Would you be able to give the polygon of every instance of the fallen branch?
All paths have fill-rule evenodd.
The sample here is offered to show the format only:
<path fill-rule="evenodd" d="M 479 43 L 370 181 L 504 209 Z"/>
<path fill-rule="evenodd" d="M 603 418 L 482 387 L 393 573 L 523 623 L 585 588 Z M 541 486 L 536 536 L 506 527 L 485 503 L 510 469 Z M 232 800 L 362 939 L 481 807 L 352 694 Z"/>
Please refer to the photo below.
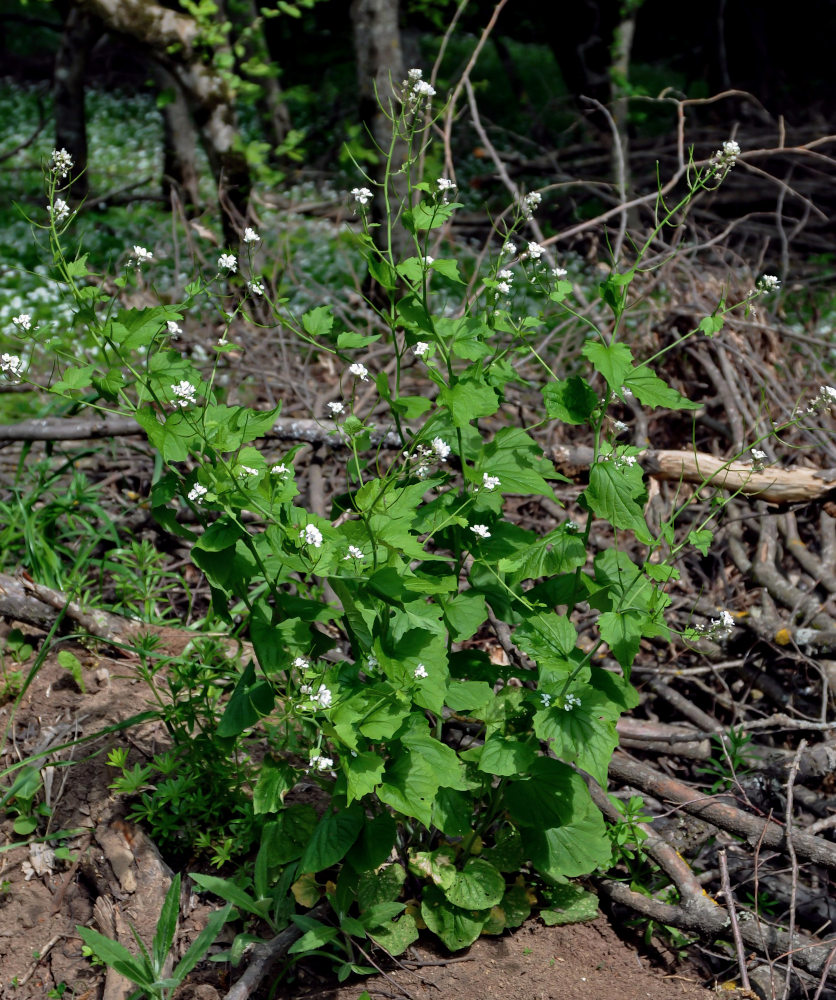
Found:
<path fill-rule="evenodd" d="M 744 837 L 752 843 L 761 840 L 764 846 L 785 850 L 787 845 L 787 830 L 779 824 L 753 815 L 701 792 L 673 778 L 663 775 L 647 765 L 616 752 L 609 766 L 609 774 L 613 779 L 637 787 L 663 801 L 677 804 L 686 812 L 727 831 Z M 797 856 L 824 865 L 832 869 L 836 868 L 836 844 L 804 832 L 793 831 L 792 842 Z"/>

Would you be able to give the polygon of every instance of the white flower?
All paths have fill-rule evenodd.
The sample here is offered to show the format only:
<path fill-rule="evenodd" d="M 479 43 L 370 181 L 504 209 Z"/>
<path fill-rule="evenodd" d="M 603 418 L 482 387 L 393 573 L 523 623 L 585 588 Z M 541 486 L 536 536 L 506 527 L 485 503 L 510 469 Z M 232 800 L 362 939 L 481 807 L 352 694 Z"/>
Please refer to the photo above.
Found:
<path fill-rule="evenodd" d="M 187 499 L 192 502 L 197 504 L 201 504 L 205 496 L 208 492 L 207 488 L 198 483 L 194 485 L 187 495 Z"/>
<path fill-rule="evenodd" d="M 539 192 L 535 192 L 531 192 L 526 195 L 523 200 L 524 207 L 527 211 L 529 215 L 542 203 L 542 196 Z"/>
<path fill-rule="evenodd" d="M 542 256 L 544 249 L 542 246 L 535 242 L 529 242 L 527 248 L 528 255 L 533 259 L 538 259 Z"/>
<path fill-rule="evenodd" d="M 271 467 L 271 474 L 278 475 L 286 474 L 290 470 L 283 464 L 276 464 Z"/>
<path fill-rule="evenodd" d="M 712 624 L 717 624 L 725 629 L 730 629 L 735 627 L 735 620 L 732 614 L 727 610 L 723 610 L 720 614 L 719 619 L 713 620 Z"/>
<path fill-rule="evenodd" d="M 500 478 L 496 476 L 492 476 L 487 473 L 483 473 L 483 481 L 482 488 L 488 491 L 492 491 L 500 485 Z"/>
<path fill-rule="evenodd" d="M 613 427 L 616 433 L 619 434 L 626 432 L 629 429 L 628 424 L 623 421 L 619 420 L 615 420 L 613 423 Z"/>
<path fill-rule="evenodd" d="M 427 342 L 419 341 L 413 347 L 413 352 L 415 356 L 419 358 L 424 356 L 429 349 L 429 345 Z"/>
<path fill-rule="evenodd" d="M 573 708 L 581 706 L 581 702 L 580 698 L 570 693 L 566 695 L 563 706 L 565 711 L 571 711 Z"/>
<path fill-rule="evenodd" d="M 726 173 L 735 166 L 737 157 L 741 154 L 741 149 L 738 143 L 734 140 L 728 140 L 723 143 L 722 148 L 714 153 L 711 159 L 711 175 L 714 176 Z"/>
<path fill-rule="evenodd" d="M 623 385 L 621 388 L 621 394 L 624 399 L 632 399 L 634 396 L 633 391 Z"/>
<path fill-rule="evenodd" d="M 51 156 L 51 170 L 61 179 L 67 176 L 74 164 L 72 157 L 64 147 L 60 150 L 53 149 Z"/>
<path fill-rule="evenodd" d="M 313 689 L 311 685 L 305 684 L 300 685 L 300 693 L 303 695 L 310 695 L 313 693 Z"/>
<path fill-rule="evenodd" d="M 753 458 L 756 462 L 761 462 L 767 457 L 765 452 L 759 449 L 753 448 L 751 450 L 751 454 Z"/>
<path fill-rule="evenodd" d="M 620 457 L 617 461 L 617 465 L 626 465 L 631 467 L 635 465 L 637 461 L 636 456 L 630 455 L 625 455 Z"/>
<path fill-rule="evenodd" d="M 567 276 L 568 271 L 564 268 L 559 267 L 555 267 L 551 269 L 551 274 L 554 278 L 558 279 L 562 279 Z"/>
<path fill-rule="evenodd" d="M 470 529 L 474 534 L 483 539 L 487 539 L 491 537 L 491 534 L 487 526 L 482 524 L 471 525 Z"/>
<path fill-rule="evenodd" d="M 181 380 L 177 385 L 171 385 L 171 389 L 177 399 L 175 401 L 175 405 L 181 408 L 185 408 L 196 403 L 196 387 L 186 380 Z"/>
<path fill-rule="evenodd" d="M 142 246 L 134 245 L 133 248 L 133 254 L 130 261 L 139 267 L 144 263 L 150 262 L 153 258 L 153 253 Z"/>
<path fill-rule="evenodd" d="M 256 469 L 251 467 L 245 466 L 241 466 L 238 472 L 238 476 L 243 478 L 244 477 L 257 476 L 260 472 Z"/>
<path fill-rule="evenodd" d="M 515 244 L 507 240 L 503 245 L 502 250 L 503 253 L 510 256 L 516 256 L 517 252 L 517 248 Z"/>
<path fill-rule="evenodd" d="M 573 520 L 567 520 L 565 523 L 565 527 L 567 531 L 576 532 L 580 529 L 578 523 Z"/>
<path fill-rule="evenodd" d="M 417 679 L 422 679 L 428 677 L 428 673 L 424 664 L 420 662 L 416 667 L 414 671 L 414 677 Z"/>
<path fill-rule="evenodd" d="M 498 294 L 505 295 L 510 294 L 511 290 L 511 286 L 507 281 L 502 281 L 497 284 L 496 289 Z"/>
<path fill-rule="evenodd" d="M 261 296 L 264 294 L 264 284 L 259 280 L 252 280 L 247 283 L 248 290 L 254 295 Z"/>
<path fill-rule="evenodd" d="M 544 707 L 549 707 L 552 697 L 550 694 L 544 692 L 540 694 L 541 701 Z"/>
<path fill-rule="evenodd" d="M 182 329 L 176 321 L 167 321 L 166 324 L 168 334 L 173 337 L 176 337 L 182 334 Z"/>
<path fill-rule="evenodd" d="M 456 188 L 456 183 L 447 178 L 442 177 L 437 180 L 438 191 L 446 194 Z"/>
<path fill-rule="evenodd" d="M 235 273 L 237 269 L 237 260 L 234 255 L 225 253 L 220 256 L 218 260 L 218 268 L 227 270 L 231 273 Z"/>
<path fill-rule="evenodd" d="M 344 560 L 353 559 L 362 560 L 364 557 L 363 550 L 353 545 L 349 545 L 348 550 L 348 554 L 344 556 Z"/>
<path fill-rule="evenodd" d="M 24 367 L 23 362 L 19 356 L 5 353 L 0 356 L 0 371 L 6 373 L 10 380 L 15 381 L 21 377 Z"/>
<path fill-rule="evenodd" d="M 371 190 L 365 187 L 357 188 L 352 189 L 351 193 L 357 203 L 362 206 L 366 206 L 371 201 L 373 194 Z"/>
<path fill-rule="evenodd" d="M 497 277 L 502 281 L 512 282 L 514 275 L 512 271 L 507 269 L 499 270 Z"/>
<path fill-rule="evenodd" d="M 331 401 L 327 405 L 333 416 L 337 415 L 343 412 L 345 407 L 343 403 L 339 401 Z"/>
<path fill-rule="evenodd" d="M 836 388 L 822 385 L 819 389 L 819 391 L 816 397 L 807 408 L 807 413 L 814 413 L 820 410 L 836 405 Z"/>
<path fill-rule="evenodd" d="M 304 540 L 305 544 L 318 548 L 322 546 L 323 537 L 321 532 L 315 525 L 306 525 L 300 532 L 299 537 Z"/>
<path fill-rule="evenodd" d="M 309 768 L 314 768 L 317 770 L 328 770 L 333 768 L 334 762 L 330 757 L 322 756 L 317 752 L 313 753 L 311 756 L 309 762 Z"/>
<path fill-rule="evenodd" d="M 432 450 L 439 461 L 445 461 L 451 452 L 451 448 L 444 440 L 439 437 L 432 438 L 431 444 Z"/>
<path fill-rule="evenodd" d="M 422 257 L 422 262 L 425 266 L 429 266 L 433 264 L 435 259 L 431 256 L 427 255 L 427 256 Z"/>
<path fill-rule="evenodd" d="M 354 363 L 349 366 L 348 372 L 363 381 L 367 381 L 369 373 L 367 368 L 362 363 Z"/>
<path fill-rule="evenodd" d="M 293 666 L 299 669 L 304 670 L 309 669 L 310 665 L 308 660 L 303 657 L 299 656 L 293 660 Z M 309 693 L 312 689 L 308 688 L 308 692 L 304 692 L 304 685 L 303 687 L 303 693 Z"/>
<path fill-rule="evenodd" d="M 773 275 L 764 274 L 758 281 L 756 285 L 756 293 L 767 293 L 779 290 L 780 286 L 780 282 L 777 276 Z"/>
<path fill-rule="evenodd" d="M 56 198 L 53 205 L 48 206 L 48 211 L 56 225 L 63 223 L 70 216 L 70 208 L 68 204 L 64 199 Z"/>
<path fill-rule="evenodd" d="M 246 227 L 243 236 L 243 242 L 248 243 L 252 243 L 259 242 L 261 238 L 251 227 Z"/>
<path fill-rule="evenodd" d="M 408 84 L 414 84 L 418 81 L 422 79 L 423 71 L 419 68 L 411 68 L 408 72 Z"/>
<path fill-rule="evenodd" d="M 413 94 L 419 97 L 425 97 L 430 98 L 436 95 L 436 90 L 427 81 L 420 80 L 413 85 Z"/>
<path fill-rule="evenodd" d="M 328 708 L 332 703 L 332 693 L 325 684 L 321 684 L 316 694 L 312 696 L 311 700 L 319 704 L 323 708 Z"/>
<path fill-rule="evenodd" d="M 22 330 L 27 331 L 31 329 L 32 323 L 30 314 L 26 313 L 22 313 L 12 318 L 12 323 Z"/>

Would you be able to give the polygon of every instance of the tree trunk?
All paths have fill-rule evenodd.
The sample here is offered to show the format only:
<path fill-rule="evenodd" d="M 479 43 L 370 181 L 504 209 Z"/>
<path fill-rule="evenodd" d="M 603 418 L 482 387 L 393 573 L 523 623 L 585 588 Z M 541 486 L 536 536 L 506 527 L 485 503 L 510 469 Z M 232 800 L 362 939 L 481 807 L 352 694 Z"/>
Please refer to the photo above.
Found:
<path fill-rule="evenodd" d="M 168 200 L 178 198 L 187 216 L 193 216 L 199 209 L 198 176 L 195 155 L 197 143 L 197 136 L 186 99 L 177 81 L 165 67 L 155 60 L 153 70 L 156 81 L 166 100 L 161 109 L 163 122 L 164 150 L 162 189 L 164 197 Z"/>
<path fill-rule="evenodd" d="M 129 36 L 150 50 L 157 59 L 167 67 L 180 85 L 188 101 L 196 125 L 200 131 L 212 171 L 217 181 L 225 242 L 231 246 L 237 246 L 242 228 L 246 222 L 251 185 L 249 169 L 243 152 L 235 148 L 238 132 L 233 96 L 226 81 L 214 67 L 203 62 L 200 53 L 200 27 L 193 18 L 181 12 L 169 9 L 151 0 L 76 0 L 82 7 L 98 16 L 109 30 Z"/>
<path fill-rule="evenodd" d="M 85 108 L 85 87 L 84 80 L 89 53 L 102 31 L 100 21 L 88 12 L 74 5 L 69 7 L 55 61 L 53 86 L 55 122 L 55 148 L 67 150 L 73 158 L 74 166 L 69 178 L 72 182 L 72 201 L 81 201 L 90 191 L 87 171 L 88 153 Z"/>

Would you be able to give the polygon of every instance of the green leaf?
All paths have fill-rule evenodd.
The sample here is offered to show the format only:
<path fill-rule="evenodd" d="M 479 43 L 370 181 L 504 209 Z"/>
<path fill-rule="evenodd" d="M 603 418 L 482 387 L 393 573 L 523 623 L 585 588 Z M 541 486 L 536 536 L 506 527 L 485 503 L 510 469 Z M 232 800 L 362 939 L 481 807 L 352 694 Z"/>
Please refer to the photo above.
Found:
<path fill-rule="evenodd" d="M 337 342 L 337 346 L 340 350 L 359 349 L 367 347 L 381 338 L 381 334 L 362 334 L 356 331 L 343 331 L 338 335 Z"/>
<path fill-rule="evenodd" d="M 387 860 L 397 839 L 398 829 L 397 823 L 388 811 L 382 811 L 366 823 L 360 835 L 346 857 L 347 862 L 358 872 L 372 871 L 378 868 Z"/>
<path fill-rule="evenodd" d="M 445 622 L 450 632 L 450 637 L 453 642 L 461 642 L 471 638 L 487 618 L 487 608 L 484 596 L 476 591 L 468 590 L 455 596 L 449 600 L 441 599 L 440 603 L 443 610 Z"/>
<path fill-rule="evenodd" d="M 264 915 L 263 908 L 258 905 L 256 900 L 243 889 L 230 880 L 208 874 L 190 873 L 189 877 L 203 890 L 211 892 L 240 910 L 260 916 Z"/>
<path fill-rule="evenodd" d="M 487 918 L 487 914 L 473 914 L 448 902 L 441 890 L 433 886 L 429 886 L 424 890 L 421 908 L 421 915 L 428 929 L 438 937 L 449 949 L 454 951 L 467 947 L 477 939 Z"/>
<path fill-rule="evenodd" d="M 319 306 L 302 315 L 302 324 L 304 329 L 310 336 L 315 337 L 327 336 L 331 332 L 334 320 L 330 306 Z"/>
<path fill-rule="evenodd" d="M 494 414 L 499 409 L 499 400 L 495 391 L 483 381 L 472 379 L 462 379 L 452 386 L 444 388 L 438 393 L 438 404 L 448 407 L 454 427 L 466 427 L 472 420 Z"/>
<path fill-rule="evenodd" d="M 286 762 L 269 757 L 265 757 L 260 766 L 258 777 L 253 793 L 253 810 L 256 815 L 260 815 L 279 812 L 284 802 L 284 796 L 296 783 L 297 776 L 295 770 Z"/>
<path fill-rule="evenodd" d="M 415 918 L 412 914 L 406 913 L 397 920 L 373 929 L 369 929 L 369 936 L 390 955 L 396 956 L 401 954 L 419 938 L 419 932 Z M 372 1000 L 366 991 L 358 1000 L 363 1000 L 363 996 L 368 1000 Z"/>
<path fill-rule="evenodd" d="M 582 349 L 582 354 L 592 363 L 594 368 L 603 376 L 612 390 L 618 392 L 624 384 L 624 380 L 631 368 L 633 357 L 629 347 L 625 343 L 618 342 L 606 345 L 596 340 L 587 340 Z"/>
<path fill-rule="evenodd" d="M 214 942 L 229 917 L 232 907 L 230 903 L 222 909 L 215 911 L 210 915 L 204 928 L 193 942 L 172 973 L 171 979 L 180 984 L 200 961 Z"/>
<path fill-rule="evenodd" d="M 364 795 L 372 793 L 381 782 L 385 764 L 384 759 L 376 753 L 369 751 L 357 751 L 353 753 L 343 754 L 341 758 L 341 764 L 347 779 L 347 798 L 349 803 L 356 799 L 361 799 Z"/>
<path fill-rule="evenodd" d="M 550 906 L 541 910 L 539 915 L 547 926 L 555 926 L 571 924 L 595 919 L 598 914 L 598 897 L 579 886 L 567 883 L 554 886 L 545 890 L 545 900 Z"/>
<path fill-rule="evenodd" d="M 67 277 L 74 278 L 79 278 L 87 276 L 89 272 L 86 264 L 88 255 L 85 254 L 74 260 L 66 263 Z"/>
<path fill-rule="evenodd" d="M 234 519 L 228 515 L 224 515 L 208 526 L 195 544 L 195 548 L 201 549 L 205 551 L 218 552 L 234 546 L 238 539 L 246 533 L 242 526 Z"/>
<path fill-rule="evenodd" d="M 394 267 L 386 260 L 376 256 L 369 258 L 368 264 L 369 272 L 373 279 L 379 283 L 382 287 L 389 291 L 396 289 L 398 284 L 398 274 Z"/>
<path fill-rule="evenodd" d="M 599 615 L 598 626 L 602 638 L 609 646 L 613 654 L 628 678 L 631 666 L 638 652 L 642 635 L 641 622 L 646 616 L 630 611 L 607 611 Z"/>
<path fill-rule="evenodd" d="M 155 970 L 162 970 L 164 964 L 173 943 L 178 923 L 180 900 L 181 877 L 178 872 L 173 877 L 162 906 L 152 944 L 153 961 Z"/>
<path fill-rule="evenodd" d="M 450 903 L 468 910 L 486 909 L 499 903 L 505 893 L 505 882 L 503 876 L 486 860 L 479 858 L 470 858 L 461 871 L 457 873 L 452 885 L 446 891 L 446 897 Z"/>
<path fill-rule="evenodd" d="M 153 976 L 148 974 L 152 971 L 144 967 L 124 946 L 92 929 L 76 925 L 76 929 L 79 936 L 87 947 L 100 959 L 137 985 L 143 987 L 150 987 L 153 983 Z"/>
<path fill-rule="evenodd" d="M 533 719 L 535 733 L 542 740 L 551 741 L 554 753 L 564 761 L 573 762 L 593 776 L 602 786 L 606 788 L 608 767 L 614 749 L 619 744 L 610 706 L 605 695 L 589 686 L 574 685 L 570 692 L 580 699 L 580 705 L 575 705 L 569 710 L 556 705 L 538 710 Z"/>
<path fill-rule="evenodd" d="M 451 846 L 445 846 L 433 851 L 425 851 L 412 852 L 409 857 L 409 869 L 412 874 L 420 878 L 431 880 L 433 884 L 439 887 L 446 892 L 453 886 L 458 875 L 455 865 L 455 849 Z"/>
<path fill-rule="evenodd" d="M 558 419 L 565 423 L 576 425 L 585 424 L 599 403 L 598 396 L 583 378 L 576 376 L 548 384 L 541 389 L 547 414 L 552 419 Z"/>
<path fill-rule="evenodd" d="M 514 634 L 514 642 L 526 652 L 541 666 L 556 666 L 559 670 L 564 667 L 565 659 L 571 654 L 577 643 L 577 631 L 568 616 L 550 612 L 529 615 Z"/>
<path fill-rule="evenodd" d="M 561 876 L 572 877 L 590 873 L 600 866 L 608 866 L 611 860 L 612 850 L 602 815 L 591 802 L 588 811 L 557 828 L 523 830 L 524 848 L 535 869 L 551 879 L 556 879 Z"/>
<path fill-rule="evenodd" d="M 615 459 L 595 463 L 590 470 L 589 484 L 583 494 L 593 512 L 598 516 L 607 520 L 616 527 L 632 530 L 640 542 L 651 544 L 653 540 L 646 523 L 642 505 L 637 498 L 646 496 L 640 466 L 619 465 Z"/>
<path fill-rule="evenodd" d="M 703 318 L 696 329 L 711 338 L 722 330 L 724 323 L 723 317 L 715 315 L 711 315 Z"/>
<path fill-rule="evenodd" d="M 629 371 L 622 384 L 632 391 L 643 405 L 654 408 L 663 407 L 670 409 L 697 409 L 704 404 L 691 402 L 672 387 L 665 382 L 646 365 L 641 365 Z"/>
<path fill-rule="evenodd" d="M 289 954 L 298 954 L 318 950 L 339 936 L 341 932 L 340 928 L 321 924 L 309 930 L 287 950 Z"/>
<path fill-rule="evenodd" d="M 217 727 L 216 733 L 221 738 L 235 737 L 272 711 L 275 701 L 275 695 L 271 686 L 264 680 L 256 681 L 255 669 L 252 660 L 247 666 L 238 681 Z"/>
<path fill-rule="evenodd" d="M 690 532 L 688 536 L 689 544 L 693 545 L 703 556 L 707 556 L 711 544 L 713 540 L 714 535 L 713 531 L 706 529 L 695 529 Z"/>
<path fill-rule="evenodd" d="M 300 861 L 298 873 L 317 872 L 324 870 L 342 859 L 358 838 L 365 822 L 365 812 L 359 805 L 355 804 L 336 813 L 328 812 L 323 816 L 313 833 Z"/>
<path fill-rule="evenodd" d="M 526 773 L 534 760 L 536 755 L 533 747 L 516 737 L 507 737 L 495 732 L 484 744 L 478 765 L 478 770 L 491 774 L 505 776 L 518 776 Z"/>
<path fill-rule="evenodd" d="M 551 462 L 545 458 L 539 445 L 521 428 L 508 427 L 500 430 L 491 442 L 485 444 L 475 463 L 476 471 L 480 479 L 484 473 L 500 477 L 502 493 L 514 493 L 553 496 L 553 492 L 545 478 L 568 482 L 565 478 L 557 473 Z"/>

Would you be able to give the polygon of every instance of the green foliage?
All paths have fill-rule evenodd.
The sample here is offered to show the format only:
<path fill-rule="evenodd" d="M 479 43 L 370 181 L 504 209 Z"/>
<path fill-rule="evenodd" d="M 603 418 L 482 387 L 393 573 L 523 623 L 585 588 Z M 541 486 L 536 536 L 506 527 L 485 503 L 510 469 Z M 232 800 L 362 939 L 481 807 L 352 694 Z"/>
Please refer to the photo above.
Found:
<path fill-rule="evenodd" d="M 632 393 L 647 409 L 692 406 L 619 339 L 644 253 L 663 226 L 674 225 L 695 194 L 719 183 L 712 172 L 693 172 L 689 189 L 673 207 L 659 206 L 657 226 L 632 270 L 612 273 L 599 290 L 612 318 L 587 339 L 575 375 L 561 381 L 536 350 L 545 324 L 576 317 L 572 285 L 542 260 L 543 248 L 506 249 L 523 234 L 527 214 L 516 205 L 509 230 L 496 234 L 504 248 L 471 295 L 453 255 L 432 260 L 430 239 L 460 209 L 445 187 L 415 177 L 433 118 L 414 80 L 406 85 L 386 162 L 407 149 L 401 204 L 394 184 L 355 199 L 361 226 L 352 243 L 385 306 L 377 310 L 378 333 L 348 329 L 342 312 L 321 301 L 300 312 L 259 294 L 289 337 L 342 366 L 342 397 L 332 432 L 346 451 L 345 480 L 327 518 L 300 506 L 293 451 L 269 462 L 259 446 L 279 413 L 228 403 L 216 388 L 232 325 L 254 304 L 252 253 L 190 282 L 181 299 L 136 308 L 110 295 L 90 253 L 68 250 L 66 230 L 52 220 L 38 227 L 91 350 L 82 360 L 56 349 L 48 332 L 31 331 L 54 364 L 44 388 L 63 401 L 135 417 L 159 460 L 149 505 L 157 522 L 189 545 L 211 591 L 213 616 L 251 641 L 253 651 L 240 663 L 220 644 L 162 660 L 148 641 L 138 649 L 140 665 L 174 749 L 132 766 L 125 751 L 111 753 L 115 790 L 133 798 L 130 814 L 167 845 L 210 852 L 219 869 L 259 844 L 253 871 L 243 865 L 231 876 L 193 875 L 196 885 L 225 899 L 245 926 L 258 919 L 276 933 L 293 922 L 301 932 L 292 955 L 329 955 L 341 977 L 358 970 L 351 943 L 367 937 L 396 953 L 409 946 L 422 922 L 452 949 L 519 924 L 530 913 L 532 884 L 542 891 L 550 923 L 591 917 L 595 900 L 568 881 L 606 867 L 637 838 L 638 807 L 630 803 L 621 830 L 609 832 L 581 771 L 605 784 L 619 717 L 638 703 L 629 675 L 642 639 L 668 638 L 666 585 L 674 577 L 675 521 L 654 533 L 644 518 L 647 495 L 637 449 L 619 444 L 611 428 L 610 407 Z M 513 424 L 507 403 L 525 361 L 527 381 L 542 395 L 545 418 L 587 428 L 594 445 L 589 482 L 578 500 L 588 516 L 583 529 L 568 521 L 543 534 L 514 521 L 513 495 L 555 497 L 554 484 L 563 480 L 529 431 Z M 107 559 L 123 607 L 149 619 L 161 616 L 163 593 L 174 581 L 150 547 L 117 542 Z M 155 997 L 172 988 L 157 962 L 173 936 L 173 915 L 165 910 L 152 951 L 130 961 L 87 931 L 86 944 Z M 172 327 L 192 311 L 213 308 L 225 321 L 214 362 L 204 367 L 172 346 Z M 463 644 L 491 618 L 507 628 L 518 662 L 504 669 Z M 372 386 L 389 407 L 397 448 L 382 449 L 360 401 Z M 503 300 L 499 273 L 513 267 L 538 304 L 522 315 Z M 149 260 L 127 264 L 114 285 L 126 297 L 142 282 Z M 579 642 L 577 607 L 582 603 L 598 614 L 593 648 Z M 385 227 L 369 222 L 368 198 L 392 198 Z M 368 346 L 384 342 L 394 363 L 371 373 Z M 586 554 L 593 521 L 612 541 L 589 562 Z M 148 579 L 133 583 L 112 567 L 125 559 Z M 252 938 L 249 927 L 236 937 L 229 956 L 236 962 Z M 302 784 L 319 788 L 318 811 L 297 795 Z M 52 206 L 62 187 L 48 167 L 46 197 Z M 595 654 L 606 644 L 619 669 L 604 670 Z M 189 8 L 205 21 L 216 9 L 207 0 Z M 330 922 L 295 909 L 330 906 Z M 395 251 L 394 224 L 402 225 L 407 252 Z"/>
<path fill-rule="evenodd" d="M 707 781 L 711 781 L 710 790 L 712 794 L 733 788 L 741 777 L 747 775 L 751 771 L 756 759 L 751 746 L 752 736 L 742 728 L 731 727 L 727 733 L 712 734 L 711 739 L 713 746 L 712 756 L 701 767 L 697 768 L 697 772 L 706 776 Z"/>

